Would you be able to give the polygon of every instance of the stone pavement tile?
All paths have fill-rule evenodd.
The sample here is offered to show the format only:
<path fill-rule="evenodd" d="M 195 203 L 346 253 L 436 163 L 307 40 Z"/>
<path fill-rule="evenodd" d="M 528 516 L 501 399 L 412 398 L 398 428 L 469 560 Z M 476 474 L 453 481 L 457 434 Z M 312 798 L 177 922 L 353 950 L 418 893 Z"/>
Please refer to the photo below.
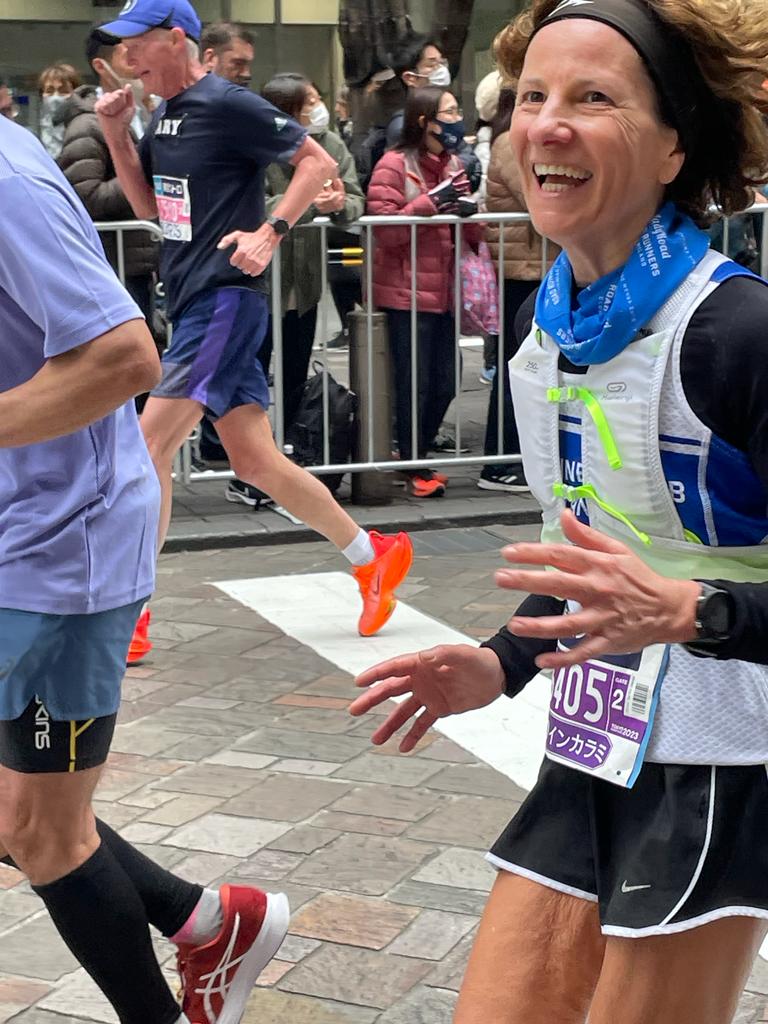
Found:
<path fill-rule="evenodd" d="M 281 880 L 301 863 L 303 859 L 303 855 L 299 853 L 293 853 L 271 849 L 262 849 L 251 856 L 233 869 L 232 874 L 239 879 L 264 883 Z"/>
<path fill-rule="evenodd" d="M 182 700 L 190 698 L 205 692 L 205 687 L 201 685 L 195 685 L 191 683 L 166 683 L 162 689 L 155 690 L 144 698 L 143 706 L 148 714 L 155 714 L 159 706 L 171 706 Z M 162 674 L 159 674 L 157 678 L 161 678 Z"/>
<path fill-rule="evenodd" d="M 191 651 L 186 661 L 162 669 L 155 678 L 166 683 L 188 684 L 192 682 L 197 686 L 213 687 L 238 677 L 244 677 L 253 672 L 253 663 L 240 657 L 227 656 L 226 653 L 215 655 L 196 653 L 193 660 Z M 163 659 L 168 660 L 167 655 L 163 651 Z M 220 695 L 214 692 L 214 696 Z"/>
<path fill-rule="evenodd" d="M 114 768 L 107 765 L 100 778 L 96 793 L 97 799 L 105 801 L 117 801 L 145 785 L 147 781 L 146 776 L 141 773 Z"/>
<path fill-rule="evenodd" d="M 423 818 L 437 807 L 443 799 L 440 795 L 424 790 L 393 789 L 384 785 L 372 785 L 353 789 L 334 804 L 332 810 L 355 814 L 368 815 L 414 822 Z"/>
<path fill-rule="evenodd" d="M 255 730 L 252 734 L 235 743 L 236 749 L 284 757 L 293 757 L 342 763 L 360 754 L 371 745 L 365 740 L 347 736 L 312 733 L 303 733 L 282 728 L 265 727 Z"/>
<path fill-rule="evenodd" d="M 42 998 L 49 992 L 50 986 L 45 983 L 24 978 L 5 978 L 0 980 L 0 1024 L 4 1024 L 14 1016 Z"/>
<path fill-rule="evenodd" d="M 302 825 L 289 831 L 272 843 L 270 848 L 278 851 L 301 854 L 310 854 L 326 846 L 340 835 L 338 831 L 322 828 L 317 828 L 310 825 Z"/>
<path fill-rule="evenodd" d="M 457 1001 L 457 994 L 448 990 L 419 986 L 378 1018 L 378 1024 L 449 1024 Z"/>
<path fill-rule="evenodd" d="M 767 1018 L 764 1012 L 766 1008 L 766 996 L 757 993 L 745 992 L 740 1000 L 737 1012 L 733 1020 L 732 1024 L 759 1024 Z"/>
<path fill-rule="evenodd" d="M 44 1010 L 32 1008 L 12 1018 L 13 1024 L 91 1024 L 81 1017 L 62 1016 L 57 1013 L 50 1013 Z"/>
<path fill-rule="evenodd" d="M 347 814 L 335 811 L 322 811 L 312 819 L 311 824 L 320 827 L 335 829 L 341 832 L 361 833 L 361 834 L 394 836 L 402 834 L 408 826 L 406 822 L 395 819 L 361 815 Z"/>
<path fill-rule="evenodd" d="M 316 897 L 319 893 L 318 889 L 296 884 L 289 880 L 285 879 L 280 882 L 279 888 L 288 898 L 292 913 L 295 914 L 298 909 L 310 900 Z"/>
<path fill-rule="evenodd" d="M 469 889 L 476 889 L 486 892 L 490 891 L 496 872 L 478 851 L 460 848 L 455 848 L 441 853 L 418 871 L 413 874 L 413 880 Z"/>
<path fill-rule="evenodd" d="M 748 981 L 745 987 L 748 991 L 768 996 L 768 962 L 761 957 L 757 957 Z"/>
<path fill-rule="evenodd" d="M 145 822 L 178 827 L 213 810 L 222 802 L 220 798 L 189 794 L 175 797 L 171 794 L 162 794 L 166 796 L 170 796 L 170 800 L 159 807 L 142 814 L 141 820 Z"/>
<path fill-rule="evenodd" d="M 272 959 L 257 980 L 256 984 L 260 987 L 272 987 L 294 967 L 293 963 L 282 961 L 278 959 Z"/>
<path fill-rule="evenodd" d="M 382 900 L 329 893 L 324 893 L 303 907 L 293 918 L 290 928 L 291 934 L 351 946 L 380 950 L 396 939 L 417 917 L 419 911 L 407 907 L 394 905 Z"/>
<path fill-rule="evenodd" d="M 218 797 L 233 797 L 252 787 L 260 780 L 256 772 L 241 768 L 204 764 L 182 769 L 171 776 L 156 783 L 154 789 L 177 793 L 190 793 Z"/>
<path fill-rule="evenodd" d="M 140 754 L 120 753 L 111 751 L 109 757 L 109 764 L 114 767 L 135 771 L 150 775 L 154 778 L 169 775 L 187 764 L 190 759 L 173 759 L 166 757 L 148 757 Z"/>
<path fill-rule="evenodd" d="M 219 736 L 233 741 L 246 735 L 258 727 L 271 725 L 280 720 L 282 710 L 270 705 L 266 707 L 252 704 L 244 704 L 233 709 L 225 710 L 207 710 L 176 705 L 160 709 L 152 720 L 159 725 L 171 730 L 191 736 L 215 737 Z M 179 741 L 183 737 L 177 736 L 175 740 Z"/>
<path fill-rule="evenodd" d="M 237 705 L 238 701 L 200 696 L 196 696 L 177 702 L 177 706 L 182 707 L 193 707 L 211 710 L 229 710 Z"/>
<path fill-rule="evenodd" d="M 273 703 L 281 705 L 291 706 L 303 708 L 315 708 L 333 710 L 346 710 L 350 702 L 349 700 L 342 698 L 323 696 L 310 695 L 298 693 L 290 693 L 277 698 Z"/>
<path fill-rule="evenodd" d="M 300 685 L 297 689 L 298 693 L 341 699 L 350 702 L 359 692 L 353 683 L 351 675 L 343 674 L 328 674 L 308 683 Z"/>
<path fill-rule="evenodd" d="M 240 702 L 263 703 L 268 703 L 285 694 L 292 692 L 296 684 L 294 680 L 288 679 L 266 679 L 254 678 L 258 673 L 252 671 L 251 675 L 226 681 L 207 691 L 210 696 L 216 698 L 236 700 Z"/>
<path fill-rule="evenodd" d="M 454 948 L 425 980 L 425 985 L 439 989 L 447 989 L 458 992 L 462 984 L 467 964 L 476 933 L 474 931 L 469 934 Z"/>
<path fill-rule="evenodd" d="M 291 876 L 292 880 L 325 889 L 331 878 L 335 889 L 360 893 L 364 895 L 382 895 L 421 865 L 423 861 L 435 852 L 435 848 L 424 844 L 392 837 L 379 837 L 360 835 L 342 835 L 325 848 L 309 856 Z"/>
<path fill-rule="evenodd" d="M 174 873 L 190 882 L 206 886 L 228 875 L 241 861 L 236 857 L 217 854 L 200 852 L 181 858 L 174 866 Z"/>
<path fill-rule="evenodd" d="M 166 847 L 155 844 L 136 844 L 136 848 L 146 855 L 151 860 L 168 870 L 176 870 L 176 865 L 183 860 L 186 852 L 172 847 Z"/>
<path fill-rule="evenodd" d="M 81 968 L 72 974 L 38 1003 L 39 1008 L 59 1013 L 84 1016 L 87 1020 L 99 1022 L 103 1024 L 117 1024 L 117 1016 L 105 997 L 86 973 Z"/>
<path fill-rule="evenodd" d="M 431 759 L 459 764 L 477 764 L 477 758 L 449 739 L 442 737 L 433 737 L 433 741 L 426 749 L 421 752 L 420 756 Z"/>
<path fill-rule="evenodd" d="M 122 701 L 136 701 L 160 689 L 164 688 L 165 684 L 153 678 L 147 678 L 128 676 L 124 678 L 121 690 L 121 697 Z M 152 670 L 146 670 L 151 677 Z"/>
<path fill-rule="evenodd" d="M 314 1024 L 373 1024 L 379 1016 L 378 1011 L 346 1006 L 339 1003 L 308 998 L 272 989 L 255 991 L 246 1009 L 242 1024 Z"/>
<path fill-rule="evenodd" d="M 355 948 L 325 945 L 293 969 L 279 984 L 279 990 L 321 997 L 355 1005 L 385 1009 L 413 988 L 429 972 L 429 966 L 421 961 Z"/>
<path fill-rule="evenodd" d="M 158 639 L 179 642 L 191 641 L 215 632 L 216 627 L 193 623 L 187 623 L 169 619 L 161 619 L 153 616 L 152 627 L 152 638 L 153 642 Z"/>
<path fill-rule="evenodd" d="M 506 826 L 519 805 L 515 802 L 486 797 L 465 796 L 452 799 L 443 804 L 429 817 L 411 826 L 407 832 L 407 837 L 447 844 L 486 850 Z"/>
<path fill-rule="evenodd" d="M 205 758 L 205 763 L 216 764 L 260 770 L 274 764 L 276 759 L 272 756 L 255 754 L 244 751 L 236 751 L 225 749 Z"/>
<path fill-rule="evenodd" d="M 171 615 L 164 615 L 161 617 L 191 623 L 199 623 L 211 626 L 227 626 L 237 628 L 249 629 L 252 636 L 264 635 L 265 639 L 274 637 L 278 632 L 276 627 L 270 629 L 268 623 L 254 611 L 227 597 L 203 601 L 195 598 L 195 605 Z"/>
<path fill-rule="evenodd" d="M 344 765 L 335 773 L 334 777 L 356 781 L 377 783 L 386 780 L 387 784 L 393 786 L 414 787 L 422 785 L 443 769 L 439 763 L 423 761 L 416 757 L 406 757 L 394 756 L 385 760 L 371 753 L 366 753 Z"/>
<path fill-rule="evenodd" d="M 169 834 L 170 828 L 167 826 L 144 822 L 136 822 L 121 829 L 121 834 L 124 839 L 132 844 L 139 843 L 156 843 L 162 841 Z"/>
<path fill-rule="evenodd" d="M 180 848 L 227 855 L 241 858 L 249 856 L 276 839 L 288 830 L 289 826 L 271 821 L 264 821 L 253 818 L 244 818 L 221 813 L 210 813 L 181 827 L 163 839 L 163 844 Z"/>
<path fill-rule="evenodd" d="M 389 892 L 386 897 L 394 902 L 427 908 L 477 916 L 481 915 L 487 901 L 487 894 L 483 891 L 406 880 Z"/>
<path fill-rule="evenodd" d="M 198 762 L 220 753 L 228 741 L 225 737 L 217 736 L 204 736 L 196 735 L 190 738 L 180 740 L 166 752 L 173 756 L 183 757 L 187 762 Z"/>
<path fill-rule="evenodd" d="M 521 803 L 527 794 L 513 783 L 509 778 L 491 768 L 484 765 L 459 765 L 445 768 L 430 780 L 430 788 L 436 789 L 458 794 L 462 793 L 480 796 L 496 797 L 516 803 Z"/>
<path fill-rule="evenodd" d="M 47 914 L 43 913 L 21 924 L 8 935 L 4 935 L 0 948 L 0 973 L 14 975 L 27 975 L 32 967 L 35 978 L 44 981 L 55 981 L 77 969 L 79 965 L 62 941 Z M 34 909 L 39 912 L 43 904 L 38 900 Z M 30 962 L 30 951 L 34 951 L 34 966 Z"/>
<path fill-rule="evenodd" d="M 120 801 L 120 805 L 132 809 L 136 812 L 148 812 L 159 808 L 170 801 L 174 800 L 174 794 L 153 790 L 149 784 L 129 794 Z"/>
<path fill-rule="evenodd" d="M 271 764 L 270 770 L 274 772 L 282 772 L 292 774 L 305 775 L 313 777 L 328 777 L 342 767 L 339 763 L 320 761 L 314 761 L 294 758 L 276 761 Z"/>
<path fill-rule="evenodd" d="M 440 961 L 451 951 L 464 936 L 473 929 L 478 922 L 478 918 L 466 915 L 425 909 L 418 917 L 388 948 L 388 952 L 400 955 L 416 957 L 427 960 Z"/>
<path fill-rule="evenodd" d="M 292 963 L 298 963 L 320 947 L 321 943 L 316 940 L 288 934 L 285 939 L 279 950 L 279 955 L 281 960 Z"/>
<path fill-rule="evenodd" d="M 355 721 L 344 711 L 321 708 L 313 708 L 307 709 L 301 708 L 290 711 L 283 716 L 282 721 L 284 727 L 322 733 L 337 734 L 343 733 L 354 725 Z"/>
<path fill-rule="evenodd" d="M 35 914 L 45 914 L 45 909 L 39 897 L 31 891 L 25 877 L 19 873 L 17 877 L 17 887 L 0 892 L 0 930 L 5 931 Z M 12 970 L 6 973 L 14 973 Z"/>
<path fill-rule="evenodd" d="M 256 647 L 259 642 L 259 637 L 253 630 L 221 626 L 211 630 L 203 626 L 195 626 L 200 630 L 205 630 L 204 634 L 183 644 L 185 652 L 193 654 L 197 653 L 231 655 L 242 655 Z"/>
<path fill-rule="evenodd" d="M 228 802 L 222 809 L 228 813 L 272 819 L 278 821 L 302 821 L 342 797 L 350 789 L 343 782 L 286 775 L 277 775 L 268 778 L 260 784 Z"/>

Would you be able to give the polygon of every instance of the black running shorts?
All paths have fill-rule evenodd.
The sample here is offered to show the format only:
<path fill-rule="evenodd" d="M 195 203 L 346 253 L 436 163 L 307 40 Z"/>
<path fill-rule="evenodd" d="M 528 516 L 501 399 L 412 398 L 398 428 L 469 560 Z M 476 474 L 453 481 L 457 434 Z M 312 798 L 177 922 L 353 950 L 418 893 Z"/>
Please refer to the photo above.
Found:
<path fill-rule="evenodd" d="M 100 766 L 106 762 L 116 722 L 116 715 L 77 721 L 53 721 L 39 698 L 34 698 L 22 715 L 14 720 L 0 722 L 0 765 L 20 773 L 68 773 Z"/>
<path fill-rule="evenodd" d="M 497 867 L 528 878 L 550 888 L 598 903 L 603 934 L 627 937 L 640 937 L 684 931 L 730 915 L 768 919 L 768 780 L 765 765 L 723 767 L 646 764 L 630 791 L 545 760 L 536 784 L 487 857 Z"/>

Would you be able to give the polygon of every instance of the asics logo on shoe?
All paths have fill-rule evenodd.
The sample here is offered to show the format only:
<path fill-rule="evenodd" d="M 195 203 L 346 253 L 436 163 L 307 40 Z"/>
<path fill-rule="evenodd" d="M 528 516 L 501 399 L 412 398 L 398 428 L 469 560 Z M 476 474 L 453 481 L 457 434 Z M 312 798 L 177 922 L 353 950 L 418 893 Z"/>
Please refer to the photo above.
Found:
<path fill-rule="evenodd" d="M 622 884 L 621 889 L 622 893 L 630 893 L 636 891 L 648 889 L 652 888 L 651 884 L 636 885 L 630 886 L 625 878 Z"/>
<path fill-rule="evenodd" d="M 228 972 L 235 971 L 244 958 L 244 955 L 232 960 L 233 951 L 236 947 L 241 921 L 240 914 L 236 913 L 234 920 L 232 931 L 228 944 L 217 966 L 212 972 L 200 976 L 200 982 L 205 982 L 204 987 L 196 989 L 196 994 L 203 996 L 203 1004 L 207 1016 L 208 1024 L 216 1024 L 217 1016 L 212 1004 L 212 996 L 218 995 L 225 1000 L 233 978 L 227 978 Z"/>

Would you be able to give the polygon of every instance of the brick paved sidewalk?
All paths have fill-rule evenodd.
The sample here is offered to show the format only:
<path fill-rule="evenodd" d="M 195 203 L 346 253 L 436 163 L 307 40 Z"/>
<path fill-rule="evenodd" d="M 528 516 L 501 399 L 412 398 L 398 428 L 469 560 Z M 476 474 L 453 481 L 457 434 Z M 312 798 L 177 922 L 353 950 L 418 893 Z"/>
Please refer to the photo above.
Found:
<path fill-rule="evenodd" d="M 302 543 L 283 550 L 271 548 L 166 556 L 161 561 L 158 596 L 153 603 L 155 651 L 144 666 L 129 671 L 113 757 L 98 795 L 98 813 L 151 856 L 188 878 L 207 884 L 244 881 L 288 892 L 294 913 L 290 936 L 253 995 L 245 1020 L 250 1024 L 437 1024 L 449 1023 L 472 938 L 493 876 L 482 855 L 525 794 L 509 781 L 442 737 L 431 736 L 408 758 L 369 746 L 370 722 L 351 720 L 344 711 L 352 694 L 351 678 L 210 585 L 208 581 L 340 568 L 328 545 Z M 12 869 L 0 868 L 0 1024 L 75 1024 L 115 1021 L 114 1015 L 62 945 L 36 897 Z M 502 620 L 509 603 L 493 588 L 490 575 L 499 558 L 491 552 L 418 556 L 403 595 L 412 605 L 474 636 L 487 636 Z M 760 1021 L 768 987 L 768 965 L 760 962 L 737 1020 L 743 1024 Z M 519 537 L 531 529 L 495 528 L 491 540 Z M 158 950 L 172 976 L 172 947 L 159 939 Z M 417 549 L 425 552 L 441 535 L 423 535 Z"/>

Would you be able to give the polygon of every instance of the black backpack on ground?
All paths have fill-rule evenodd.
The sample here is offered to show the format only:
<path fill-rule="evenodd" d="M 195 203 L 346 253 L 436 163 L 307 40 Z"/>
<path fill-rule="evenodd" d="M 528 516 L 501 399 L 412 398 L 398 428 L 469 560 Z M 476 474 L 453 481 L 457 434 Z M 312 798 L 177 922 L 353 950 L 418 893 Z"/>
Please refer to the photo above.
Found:
<path fill-rule="evenodd" d="M 314 373 L 303 385 L 299 406 L 293 423 L 286 432 L 285 442 L 293 447 L 293 461 L 302 466 L 321 465 L 324 461 L 323 382 L 326 375 L 328 383 L 329 451 L 331 464 L 340 464 L 350 461 L 353 445 L 355 416 L 357 404 L 356 395 L 338 382 L 319 362 L 313 362 Z M 323 474 L 319 477 L 333 494 L 338 488 L 344 476 L 340 474 Z"/>

